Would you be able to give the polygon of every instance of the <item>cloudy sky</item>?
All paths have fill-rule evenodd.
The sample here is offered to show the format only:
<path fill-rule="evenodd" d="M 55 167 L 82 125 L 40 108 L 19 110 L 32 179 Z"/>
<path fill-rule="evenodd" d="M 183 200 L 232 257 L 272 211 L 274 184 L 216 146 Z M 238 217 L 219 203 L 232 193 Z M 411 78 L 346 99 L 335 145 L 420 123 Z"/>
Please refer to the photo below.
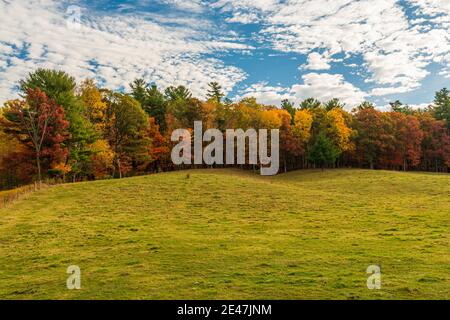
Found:
<path fill-rule="evenodd" d="M 284 97 L 297 102 L 312 96 L 325 101 L 334 97 L 340 98 L 350 107 L 364 100 L 372 101 L 381 107 L 396 99 L 412 105 L 421 105 L 431 102 L 435 91 L 450 86 L 450 0 L 133 0 L 64 1 L 42 0 L 0 0 L 0 101 L 16 97 L 17 81 L 38 67 L 62 69 L 80 79 L 88 77 L 95 78 L 101 85 L 112 89 L 127 90 L 129 82 L 139 76 L 163 88 L 173 84 L 185 84 L 198 96 L 203 97 L 208 81 L 220 82 L 230 98 L 236 99 L 246 96 L 256 96 L 261 103 L 278 104 Z"/>

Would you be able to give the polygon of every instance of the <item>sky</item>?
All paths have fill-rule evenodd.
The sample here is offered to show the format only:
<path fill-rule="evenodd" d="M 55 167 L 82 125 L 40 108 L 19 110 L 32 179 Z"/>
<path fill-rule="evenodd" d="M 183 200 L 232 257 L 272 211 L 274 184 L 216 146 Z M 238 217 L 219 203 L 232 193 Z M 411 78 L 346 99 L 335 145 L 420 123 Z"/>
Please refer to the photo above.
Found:
<path fill-rule="evenodd" d="M 416 107 L 425 106 L 432 102 L 435 92 L 444 87 L 450 87 L 450 0 L 133 0 L 64 1 L 44 0 L 0 0 L 0 102 L 18 97 L 17 82 L 39 67 L 64 70 L 80 81 L 85 78 L 95 78 L 100 85 L 111 89 L 128 91 L 130 82 L 137 77 L 156 84 L 162 89 L 170 85 L 186 85 L 197 97 L 204 98 L 209 81 L 218 81 L 230 99 L 236 100 L 251 96 L 256 97 L 260 103 L 279 105 L 282 99 L 289 99 L 296 104 L 310 96 L 325 101 L 339 97 L 349 109 L 367 99 L 383 109 L 392 101 L 398 100 Z"/>

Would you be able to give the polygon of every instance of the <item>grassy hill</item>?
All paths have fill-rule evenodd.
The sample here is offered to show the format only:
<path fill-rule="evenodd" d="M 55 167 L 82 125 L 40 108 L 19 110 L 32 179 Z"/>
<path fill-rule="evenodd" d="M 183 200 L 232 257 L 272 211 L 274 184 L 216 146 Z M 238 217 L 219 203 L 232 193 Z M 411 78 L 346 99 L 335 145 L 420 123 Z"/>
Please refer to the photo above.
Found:
<path fill-rule="evenodd" d="M 355 170 L 302 171 L 271 177 L 262 177 L 251 173 L 234 170 L 199 170 L 188 172 L 176 172 L 126 179 L 62 185 L 34 193 L 0 211 L 0 299 L 18 298 L 83 299 L 165 299 L 314 299 L 321 298 L 338 299 L 450 298 L 450 175 Z M 366 268 L 374 263 L 382 268 L 382 290 L 368 290 Z M 66 285 L 68 265 L 78 265 L 81 269 L 81 290 L 67 290 Z"/>

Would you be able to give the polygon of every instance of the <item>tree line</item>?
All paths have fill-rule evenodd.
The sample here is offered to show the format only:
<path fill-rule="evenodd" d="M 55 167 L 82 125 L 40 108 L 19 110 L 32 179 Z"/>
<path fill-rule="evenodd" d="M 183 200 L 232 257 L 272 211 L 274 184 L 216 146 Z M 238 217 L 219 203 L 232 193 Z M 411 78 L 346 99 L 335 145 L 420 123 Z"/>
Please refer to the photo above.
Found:
<path fill-rule="evenodd" d="M 247 98 L 234 102 L 225 97 L 219 84 L 211 81 L 204 101 L 193 96 L 185 86 L 171 86 L 162 91 L 154 84 L 148 84 L 142 79 L 136 79 L 130 86 L 131 92 L 116 92 L 100 87 L 90 78 L 78 85 L 73 77 L 62 71 L 39 69 L 19 82 L 20 99 L 6 101 L 0 111 L 0 189 L 6 189 L 45 179 L 55 179 L 63 182 L 113 178 L 165 171 L 177 169 L 169 158 L 174 144 L 171 140 L 172 131 L 179 128 L 192 128 L 194 121 L 202 120 L 204 130 L 216 128 L 224 132 L 229 128 L 280 129 L 280 172 L 305 168 L 350 167 L 380 169 L 448 172 L 450 165 L 450 92 L 445 88 L 436 93 L 434 103 L 425 109 L 416 110 L 398 101 L 391 103 L 391 110 L 382 112 L 369 102 L 365 102 L 348 112 L 337 98 L 324 103 L 313 98 L 306 99 L 297 106 L 287 100 L 282 101 L 281 108 L 258 103 L 255 98 Z M 243 165 L 242 168 L 255 169 L 254 165 Z"/>

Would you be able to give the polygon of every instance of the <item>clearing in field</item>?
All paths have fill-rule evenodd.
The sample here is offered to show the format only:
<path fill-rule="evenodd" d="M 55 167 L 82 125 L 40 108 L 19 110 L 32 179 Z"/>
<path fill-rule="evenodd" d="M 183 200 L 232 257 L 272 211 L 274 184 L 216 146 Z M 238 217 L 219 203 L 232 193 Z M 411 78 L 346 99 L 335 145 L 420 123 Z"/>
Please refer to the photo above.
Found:
<path fill-rule="evenodd" d="M 302 171 L 269 177 L 234 170 L 199 170 L 167 173 L 135 178 L 62 185 L 34 193 L 0 211 L 0 299 L 252 299 L 387 299 L 450 298 L 450 175 L 357 170 Z M 366 269 L 370 265 L 381 266 L 382 286 L 380 290 L 368 290 Z M 81 268 L 81 290 L 66 289 L 67 267 L 75 264 Z"/>

